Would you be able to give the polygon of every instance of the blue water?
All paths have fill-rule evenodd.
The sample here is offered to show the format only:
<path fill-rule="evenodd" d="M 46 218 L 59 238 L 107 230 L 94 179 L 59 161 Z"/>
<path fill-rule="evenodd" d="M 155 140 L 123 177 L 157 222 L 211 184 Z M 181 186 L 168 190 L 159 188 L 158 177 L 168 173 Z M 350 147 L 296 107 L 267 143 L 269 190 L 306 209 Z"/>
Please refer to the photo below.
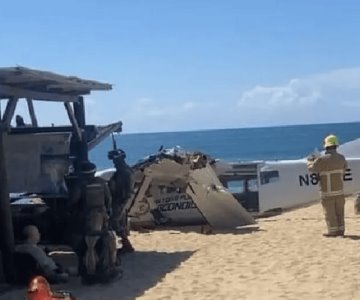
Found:
<path fill-rule="evenodd" d="M 315 148 L 322 149 L 322 141 L 325 136 L 331 133 L 335 134 L 339 137 L 340 143 L 344 143 L 354 139 L 360 137 L 360 122 L 354 123 L 323 124 L 311 125 L 303 125 L 261 128 L 231 129 L 224 129 L 186 132 L 153 133 L 133 134 L 122 134 L 116 135 L 118 147 L 123 149 L 127 154 L 127 161 L 131 164 L 148 155 L 156 152 L 162 144 L 165 148 L 173 147 L 178 145 L 188 150 L 196 150 L 204 152 L 215 158 L 219 158 L 231 161 L 263 160 L 280 159 L 295 159 L 304 157 L 311 153 Z M 108 138 L 90 152 L 90 159 L 95 162 L 99 169 L 112 166 L 112 162 L 107 159 L 107 152 L 112 146 L 111 138 Z"/>

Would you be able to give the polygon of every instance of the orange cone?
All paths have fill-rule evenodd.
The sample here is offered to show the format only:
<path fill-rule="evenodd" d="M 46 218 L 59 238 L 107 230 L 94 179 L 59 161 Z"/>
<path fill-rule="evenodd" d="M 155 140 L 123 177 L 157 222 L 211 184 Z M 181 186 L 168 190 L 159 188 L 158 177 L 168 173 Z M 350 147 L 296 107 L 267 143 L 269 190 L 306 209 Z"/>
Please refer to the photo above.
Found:
<path fill-rule="evenodd" d="M 27 295 L 27 300 L 76 300 L 70 293 L 62 292 L 53 292 L 48 282 L 44 277 L 40 276 L 35 276 L 30 282 L 28 286 Z"/>

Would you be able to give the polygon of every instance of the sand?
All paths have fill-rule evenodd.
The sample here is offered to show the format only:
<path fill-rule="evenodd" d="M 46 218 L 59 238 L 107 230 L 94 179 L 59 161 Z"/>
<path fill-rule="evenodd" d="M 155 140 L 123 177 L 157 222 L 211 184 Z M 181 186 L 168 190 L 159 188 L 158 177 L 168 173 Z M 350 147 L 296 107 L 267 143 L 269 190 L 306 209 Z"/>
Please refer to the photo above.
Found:
<path fill-rule="evenodd" d="M 353 198 L 348 198 L 346 204 L 346 238 L 323 238 L 322 233 L 326 231 L 321 205 L 319 203 L 275 216 L 258 220 L 259 229 L 241 234 L 220 234 L 206 235 L 195 232 L 184 233 L 175 230 L 157 231 L 146 233 L 132 233 L 131 238 L 137 252 L 124 256 L 123 265 L 124 274 L 122 279 L 109 285 L 99 285 L 88 287 L 81 286 L 76 279 L 66 286 L 54 286 L 54 288 L 71 290 L 78 300 L 109 300 L 138 299 L 142 300 L 189 299 L 292 299 L 360 299 L 360 216 L 354 215 Z M 23 299 L 24 291 L 18 290 L 0 297 L 0 299 Z"/>

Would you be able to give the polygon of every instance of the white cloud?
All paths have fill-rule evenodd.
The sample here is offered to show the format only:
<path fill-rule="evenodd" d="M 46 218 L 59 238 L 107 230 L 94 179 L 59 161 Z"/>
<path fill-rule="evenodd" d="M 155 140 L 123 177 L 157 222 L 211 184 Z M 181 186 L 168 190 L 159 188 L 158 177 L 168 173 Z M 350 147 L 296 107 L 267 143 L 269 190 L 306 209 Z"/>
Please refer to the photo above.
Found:
<path fill-rule="evenodd" d="M 167 109 L 163 107 L 158 106 L 155 101 L 149 98 L 141 98 L 134 102 L 134 103 L 130 110 L 130 115 L 145 117 L 159 117 L 163 116 L 167 114 Z"/>
<path fill-rule="evenodd" d="M 355 113 L 350 107 L 360 107 L 360 68 L 353 68 L 349 69 L 344 69 L 334 70 L 326 73 L 316 74 L 301 78 L 290 79 L 286 85 L 266 86 L 258 85 L 251 89 L 243 92 L 237 104 L 240 109 L 240 114 L 243 124 L 255 125 L 259 124 L 266 125 L 292 124 L 296 123 L 329 122 L 335 121 L 340 122 L 358 120 L 358 112 Z"/>
<path fill-rule="evenodd" d="M 113 98 L 112 105 L 107 105 L 107 100 L 94 104 L 93 97 L 87 100 L 87 122 L 97 124 L 103 124 L 119 120 L 123 121 L 124 132 L 148 132 L 194 130 L 200 129 L 245 127 L 334 122 L 359 121 L 360 95 L 360 68 L 332 70 L 324 73 L 289 79 L 287 83 L 268 86 L 260 83 L 252 88 L 239 93 L 239 98 L 233 93 L 218 93 L 195 94 L 190 92 L 185 101 L 169 94 L 154 98 L 150 96 L 139 98 L 135 100 L 128 99 L 119 101 L 117 96 Z M 52 122 L 57 123 L 58 115 L 51 117 Z"/>
<path fill-rule="evenodd" d="M 195 116 L 199 103 L 191 101 L 179 102 L 165 101 L 157 101 L 148 97 L 143 97 L 133 102 L 131 107 L 129 107 L 127 112 L 122 117 L 124 122 L 130 130 L 132 132 L 163 131 L 184 130 L 188 130 L 197 122 L 197 118 Z"/>
<path fill-rule="evenodd" d="M 226 98 L 208 101 L 204 99 L 192 101 L 173 101 L 170 97 L 167 101 L 147 97 L 141 98 L 136 101 L 122 113 L 121 117 L 129 131 L 134 132 L 187 130 L 194 130 L 204 128 L 226 128 L 286 125 L 296 124 L 359 121 L 360 95 L 360 68 L 345 69 L 333 70 L 325 73 L 313 74 L 303 77 L 289 79 L 287 83 L 282 85 L 267 86 L 260 84 L 243 92 L 238 101 Z"/>
<path fill-rule="evenodd" d="M 188 111 L 194 109 L 197 105 L 197 103 L 193 102 L 185 102 L 182 106 L 183 110 Z"/>
<path fill-rule="evenodd" d="M 318 74 L 308 77 L 307 80 L 327 88 L 353 89 L 360 89 L 360 68 L 349 68 L 347 69 L 341 69 L 335 70 L 325 73 Z"/>
<path fill-rule="evenodd" d="M 152 99 L 151 99 L 147 97 L 144 97 L 137 100 L 138 105 L 145 105 L 150 104 L 152 103 Z"/>
<path fill-rule="evenodd" d="M 157 117 L 172 116 L 176 116 L 180 113 L 190 112 L 194 110 L 199 104 L 195 102 L 188 102 L 172 104 L 166 104 L 154 101 L 150 98 L 139 98 L 135 103 L 128 114 L 137 117 L 141 116 L 144 117 Z"/>
<path fill-rule="evenodd" d="M 303 82 L 297 79 L 293 79 L 285 86 L 275 86 L 271 87 L 257 86 L 252 89 L 248 91 L 244 92 L 238 104 L 241 108 L 243 106 L 247 107 L 266 108 L 269 106 L 275 108 L 283 106 L 294 106 L 311 105 L 319 101 L 322 97 L 321 92 L 319 89 L 305 85 L 304 86 Z"/>
<path fill-rule="evenodd" d="M 286 85 L 276 86 L 263 86 L 259 85 L 243 93 L 238 103 L 240 107 L 244 106 L 257 107 L 270 106 L 274 107 L 281 106 L 311 106 L 317 104 L 323 100 L 332 101 L 331 96 L 339 92 L 351 89 L 354 90 L 358 90 L 357 96 L 360 96 L 360 68 L 353 68 L 351 69 L 343 69 L 331 71 L 327 73 L 312 75 L 302 78 L 291 79 Z"/>

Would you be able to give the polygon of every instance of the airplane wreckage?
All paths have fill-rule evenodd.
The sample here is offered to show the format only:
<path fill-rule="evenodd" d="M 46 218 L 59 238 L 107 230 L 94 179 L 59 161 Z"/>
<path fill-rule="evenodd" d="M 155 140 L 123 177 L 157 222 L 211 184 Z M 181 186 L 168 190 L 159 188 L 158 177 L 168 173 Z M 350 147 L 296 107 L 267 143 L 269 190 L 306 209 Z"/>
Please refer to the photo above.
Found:
<path fill-rule="evenodd" d="M 14 68 L 0 68 L 0 100 L 7 100 L 6 108 L 1 118 L 2 127 L 6 129 L 4 148 L 7 178 L 15 235 L 18 237 L 24 224 L 32 223 L 38 225 L 44 239 L 50 242 L 60 242 L 64 240 L 64 227 L 69 226 L 68 213 L 66 203 L 69 197 L 65 179 L 71 169 L 74 174 L 79 173 L 81 162 L 88 160 L 88 152 L 110 134 L 114 132 L 121 132 L 122 123 L 118 122 L 104 126 L 87 125 L 85 121 L 84 96 L 95 90 L 110 90 L 112 85 L 46 72 L 18 67 Z M 209 224 L 214 232 L 224 232 L 233 231 L 240 227 L 257 223 L 254 218 L 315 201 L 319 199 L 317 174 L 308 174 L 306 167 L 306 159 L 287 161 L 263 161 L 232 163 L 213 159 L 209 155 L 199 152 L 187 152 L 180 148 L 163 149 L 131 166 L 134 172 L 135 184 L 134 192 L 127 206 L 130 223 L 134 228 L 138 227 L 202 225 Z M 63 103 L 71 124 L 70 126 L 39 126 L 33 104 L 34 100 L 59 102 Z M 344 176 L 346 194 L 352 194 L 358 191 L 358 182 L 360 178 L 360 161 L 351 144 L 343 154 L 350 153 L 348 160 L 349 168 Z M 28 104 L 31 125 L 11 127 L 17 103 L 22 97 Z M 109 180 L 115 169 L 109 169 L 97 172 L 97 176 Z"/>
<path fill-rule="evenodd" d="M 132 228 L 162 226 L 170 227 L 175 226 L 203 225 L 209 224 L 214 232 L 222 232 L 233 231 L 242 226 L 254 224 L 255 220 L 234 196 L 225 188 L 212 168 L 213 160 L 207 155 L 200 152 L 186 152 L 178 148 L 165 149 L 139 162 L 133 166 L 135 186 L 133 198 L 129 203 L 128 211 Z M 113 168 L 97 172 L 97 175 L 107 180 L 112 176 Z"/>
<path fill-rule="evenodd" d="M 231 231 L 238 227 L 255 223 L 254 218 L 277 214 L 284 210 L 298 207 L 302 205 L 312 203 L 320 199 L 318 184 L 318 174 L 309 174 L 306 165 L 306 158 L 295 160 L 264 161 L 242 162 L 236 163 L 213 159 L 208 155 L 198 152 L 188 152 L 178 147 L 162 150 L 141 160 L 132 167 L 135 175 L 135 192 L 129 208 L 130 222 L 133 228 L 150 227 L 165 227 L 208 224 L 216 231 Z M 344 189 L 346 196 L 359 192 L 360 168 L 360 139 L 339 146 L 339 151 L 347 157 L 349 167 L 344 174 Z M 97 173 L 107 181 L 115 170 L 110 168 Z"/>

